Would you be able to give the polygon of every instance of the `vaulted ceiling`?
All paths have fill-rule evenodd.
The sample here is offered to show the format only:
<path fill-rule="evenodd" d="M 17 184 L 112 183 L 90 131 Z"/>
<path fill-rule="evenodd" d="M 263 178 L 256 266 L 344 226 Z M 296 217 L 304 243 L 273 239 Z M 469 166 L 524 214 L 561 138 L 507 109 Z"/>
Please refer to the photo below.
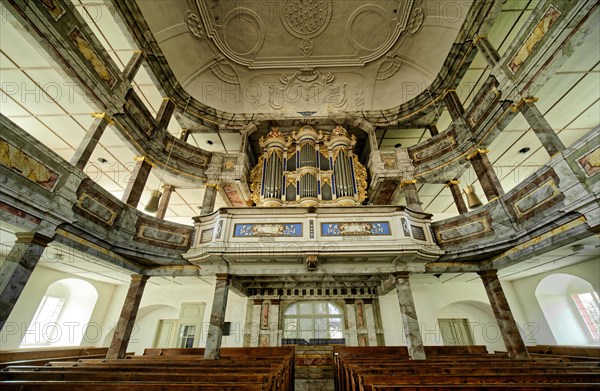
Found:
<path fill-rule="evenodd" d="M 196 99 L 216 109 L 236 113 L 275 113 L 286 116 L 297 116 L 299 112 L 310 112 L 318 116 L 337 114 L 347 111 L 379 110 L 402 104 L 430 85 L 440 70 L 468 13 L 472 1 L 446 3 L 432 0 L 375 0 L 367 2 L 356 0 L 337 2 L 330 0 L 298 0 L 247 2 L 230 0 L 147 1 L 141 0 L 136 2 L 181 86 Z"/>

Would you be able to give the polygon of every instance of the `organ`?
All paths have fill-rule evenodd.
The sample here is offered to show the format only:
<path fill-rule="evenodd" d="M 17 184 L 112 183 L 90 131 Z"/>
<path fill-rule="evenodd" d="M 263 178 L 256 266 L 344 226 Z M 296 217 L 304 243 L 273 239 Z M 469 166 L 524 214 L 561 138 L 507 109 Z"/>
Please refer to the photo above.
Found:
<path fill-rule="evenodd" d="M 346 206 L 359 205 L 366 198 L 367 176 L 366 170 L 353 152 L 353 148 L 356 144 L 356 136 L 350 135 L 343 127 L 338 126 L 330 132 L 318 131 L 307 125 L 286 135 L 282 134 L 278 128 L 272 128 L 268 134 L 259 140 L 263 152 L 251 173 L 251 181 L 252 199 L 257 206 Z"/>

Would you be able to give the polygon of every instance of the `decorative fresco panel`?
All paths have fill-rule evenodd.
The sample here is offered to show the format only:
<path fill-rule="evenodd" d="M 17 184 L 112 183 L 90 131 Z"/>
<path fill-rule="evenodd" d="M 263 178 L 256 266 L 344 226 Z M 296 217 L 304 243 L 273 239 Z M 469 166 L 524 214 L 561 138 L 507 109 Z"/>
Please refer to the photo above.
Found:
<path fill-rule="evenodd" d="M 391 230 L 389 222 L 343 222 L 338 223 L 321 223 L 321 236 L 372 236 L 391 235 Z"/>
<path fill-rule="evenodd" d="M 302 223 L 249 223 L 247 224 L 234 224 L 234 237 L 302 237 Z"/>
<path fill-rule="evenodd" d="M 580 165 L 586 174 L 588 176 L 592 176 L 599 172 L 600 172 L 600 147 L 594 150 L 588 154 L 578 159 Z"/>
<path fill-rule="evenodd" d="M 47 167 L 24 151 L 0 138 L 0 164 L 12 171 L 47 190 L 52 191 L 60 175 Z"/>
<path fill-rule="evenodd" d="M 43 6 L 53 18 L 57 22 L 66 12 L 61 6 L 58 1 L 54 0 L 42 0 L 41 2 Z"/>
<path fill-rule="evenodd" d="M 508 67 L 514 75 L 526 61 L 539 43 L 542 40 L 561 14 L 554 6 L 550 6 L 544 15 L 515 54 L 508 65 Z"/>
<path fill-rule="evenodd" d="M 83 35 L 79 29 L 75 28 L 70 32 L 68 36 L 83 56 L 90 64 L 98 75 L 105 81 L 109 88 L 113 88 L 117 81 L 113 74 L 109 70 L 85 37 Z"/>

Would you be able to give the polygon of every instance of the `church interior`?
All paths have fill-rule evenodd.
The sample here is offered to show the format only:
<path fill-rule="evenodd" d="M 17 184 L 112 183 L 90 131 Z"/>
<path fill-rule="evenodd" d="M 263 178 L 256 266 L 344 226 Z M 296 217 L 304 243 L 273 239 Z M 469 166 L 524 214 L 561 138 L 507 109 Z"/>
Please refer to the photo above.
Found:
<path fill-rule="evenodd" d="M 392 390 L 402 382 L 382 368 L 400 356 L 416 380 L 419 361 L 443 368 L 448 378 L 419 380 L 436 387 L 452 377 L 450 357 L 465 382 L 481 382 L 462 360 L 469 355 L 474 369 L 483 358 L 521 364 L 529 374 L 518 386 L 542 389 L 546 382 L 591 389 L 600 381 L 600 6 L 594 0 L 81 0 L 2 0 L 0 32 L 0 370 L 0 383 L 8 389 L 35 389 L 36 381 L 57 389 L 108 386 L 128 390 L 147 374 L 109 374 L 127 358 L 149 366 L 175 359 L 181 366 L 206 365 L 205 389 Z M 43 365 L 62 356 L 88 356 L 92 380 L 81 380 L 73 374 L 34 373 L 4 364 Z M 176 375 L 165 373 L 134 389 L 178 389 Z M 260 365 L 278 365 L 279 375 L 263 375 L 234 372 Z M 222 370 L 239 380 L 226 386 L 213 374 Z M 506 373 L 496 372 L 489 381 L 504 384 Z M 553 369 L 567 362 L 580 372 Z"/>

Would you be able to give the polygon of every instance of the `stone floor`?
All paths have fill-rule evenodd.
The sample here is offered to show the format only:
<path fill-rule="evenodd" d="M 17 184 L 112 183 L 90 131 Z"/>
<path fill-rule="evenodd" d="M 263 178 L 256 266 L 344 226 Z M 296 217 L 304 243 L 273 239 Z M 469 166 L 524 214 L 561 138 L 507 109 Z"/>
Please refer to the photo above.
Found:
<path fill-rule="evenodd" d="M 334 391 L 334 371 L 332 350 L 332 346 L 296 346 L 295 384 L 296 391 Z"/>

